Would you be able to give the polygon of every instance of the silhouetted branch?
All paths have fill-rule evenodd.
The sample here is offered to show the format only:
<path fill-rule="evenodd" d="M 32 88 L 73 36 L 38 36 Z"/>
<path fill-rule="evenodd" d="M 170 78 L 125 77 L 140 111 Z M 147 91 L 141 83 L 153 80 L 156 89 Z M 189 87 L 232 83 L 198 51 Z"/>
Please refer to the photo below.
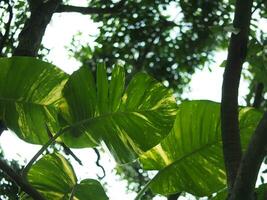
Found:
<path fill-rule="evenodd" d="M 264 87 L 263 83 L 258 83 L 256 84 L 256 88 L 255 95 L 253 105 L 254 108 L 259 108 L 263 99 L 263 91 Z"/>
<path fill-rule="evenodd" d="M 258 9 L 260 8 L 263 3 L 264 5 L 265 0 L 263 0 L 259 2 L 258 3 L 254 9 L 253 8 L 252 14 Z"/>
<path fill-rule="evenodd" d="M 71 155 L 74 159 L 76 161 L 81 165 L 83 165 L 82 162 L 72 151 L 64 142 L 58 142 L 58 144 L 59 144 L 63 147 L 63 151 L 68 155 Z M 46 123 L 46 131 L 48 135 L 48 136 L 51 140 L 53 137 L 53 135 L 49 129 L 48 125 Z"/>
<path fill-rule="evenodd" d="M 261 164 L 267 152 L 267 113 L 266 111 L 257 127 L 253 136 L 252 137 L 247 149 L 242 159 L 238 173 L 236 179 L 232 193 L 229 200 L 235 200 L 239 199 L 246 200 L 254 200 L 254 190 L 257 177 Z"/>
<path fill-rule="evenodd" d="M 247 47 L 249 28 L 251 17 L 251 11 L 252 5 L 253 0 L 237 0 L 235 7 L 235 14 L 233 23 L 233 27 L 237 29 L 238 33 L 232 33 L 228 50 L 228 55 L 224 75 L 222 90 L 221 117 L 221 127 L 222 131 L 223 151 L 229 192 L 231 192 L 237 173 L 241 159 L 242 154 L 239 130 L 238 115 L 238 93 L 240 77 L 243 63 L 246 57 Z"/>
<path fill-rule="evenodd" d="M 45 198 L 36 190 L 28 183 L 18 174 L 4 161 L 1 158 L 0 161 L 0 169 L 10 177 L 21 189 L 34 199 L 37 200 L 45 200 Z"/>
<path fill-rule="evenodd" d="M 84 7 L 68 5 L 59 5 L 57 9 L 56 8 L 56 12 L 60 13 L 63 12 L 77 12 L 83 14 L 110 14 L 120 12 L 123 7 L 123 6 L 126 1 L 127 0 L 121 0 L 121 1 L 112 7 L 103 8 L 89 7 Z"/>
<path fill-rule="evenodd" d="M 18 39 L 19 43 L 13 54 L 13 55 L 18 56 L 30 56 L 34 57 L 37 56 L 38 51 L 40 47 L 41 42 L 47 26 L 51 19 L 53 14 L 61 2 L 61 0 L 56 0 L 42 1 L 38 1 L 38 5 L 35 1 L 35 5 L 33 0 L 30 1 L 31 13 L 29 20 L 28 18 L 25 24 L 23 29 L 19 35 Z"/>
<path fill-rule="evenodd" d="M 62 145 L 60 146 L 62 146 L 64 151 L 68 156 L 68 154 L 72 156 L 74 160 L 80 164 L 81 165 L 83 165 L 82 162 L 73 152 L 67 145 L 66 147 L 66 144 L 62 142 L 58 143 Z"/>

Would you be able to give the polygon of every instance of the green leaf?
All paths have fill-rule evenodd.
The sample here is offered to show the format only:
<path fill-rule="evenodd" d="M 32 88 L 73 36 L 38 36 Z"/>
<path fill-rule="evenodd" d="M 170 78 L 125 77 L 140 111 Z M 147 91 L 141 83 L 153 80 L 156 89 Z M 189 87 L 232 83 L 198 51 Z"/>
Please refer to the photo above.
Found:
<path fill-rule="evenodd" d="M 256 188 L 257 200 L 266 200 L 267 196 L 267 184 L 265 183 L 260 185 Z"/>
<path fill-rule="evenodd" d="M 106 72 L 106 68 L 104 64 L 99 64 L 97 68 L 97 98 L 98 110 L 99 114 L 105 114 L 107 111 L 108 113 L 108 80 Z"/>
<path fill-rule="evenodd" d="M 223 60 L 221 64 L 220 63 L 219 67 L 225 68 L 227 63 L 227 60 Z"/>
<path fill-rule="evenodd" d="M 124 75 L 122 67 L 116 66 L 112 73 L 111 81 L 107 81 L 107 76 L 103 74 L 104 70 L 103 65 L 99 65 L 100 69 L 98 69 L 96 84 L 89 69 L 84 67 L 72 74 L 63 91 L 67 104 L 63 107 L 67 108 L 62 112 L 66 124 L 71 125 L 72 129 L 71 134 L 63 134 L 64 142 L 71 147 L 89 147 L 98 144 L 102 139 L 118 161 L 125 163 L 135 159 L 140 154 L 156 145 L 168 134 L 172 127 L 175 118 L 177 107 L 176 103 L 171 91 L 145 73 L 139 73 L 131 80 L 124 94 Z M 108 99 L 106 88 L 109 88 L 108 93 Z"/>
<path fill-rule="evenodd" d="M 79 184 L 75 186 L 74 193 L 74 200 L 108 200 L 108 198 L 102 186 L 97 180 L 91 179 L 84 179 L 86 180 L 82 180 Z"/>
<path fill-rule="evenodd" d="M 96 180 L 92 179 L 87 179 L 83 180 L 79 183 L 77 183 L 77 179 L 72 167 L 70 163 L 61 155 L 57 153 L 53 153 L 44 156 L 33 165 L 28 174 L 28 180 L 31 185 L 38 191 L 48 200 L 69 200 L 72 194 L 74 200 L 107 200 L 108 198 L 103 188 L 100 183 Z M 24 193 L 20 194 L 20 199 L 27 200 L 32 199 Z"/>
<path fill-rule="evenodd" d="M 119 109 L 121 102 L 121 98 L 123 94 L 124 91 L 125 79 L 124 69 L 118 65 L 115 65 L 115 66 L 112 72 L 112 77 L 110 82 L 109 97 L 109 104 L 110 112 L 115 112 Z"/>
<path fill-rule="evenodd" d="M 158 145 L 140 157 L 140 161 L 145 169 L 153 169 L 160 170 L 152 181 L 150 186 L 154 192 L 166 195 L 167 194 L 175 193 L 184 191 L 192 194 L 196 196 L 208 196 L 226 187 L 226 181 L 223 156 L 222 153 L 222 146 L 220 124 L 220 104 L 209 101 L 189 101 L 181 104 L 179 108 L 173 129 L 169 135 Z M 242 108 L 239 116 L 241 136 L 243 141 L 243 147 L 245 146 L 262 115 L 263 114 L 251 108 Z"/>
<path fill-rule="evenodd" d="M 23 57 L 14 57 L 12 58 L 0 58 L 0 119 L 4 121 L 5 125 L 16 133 L 19 137 L 27 142 L 38 144 L 42 144 L 46 143 L 49 137 L 46 131 L 46 124 L 53 133 L 57 132 L 58 128 L 57 115 L 58 114 L 57 107 L 61 99 L 61 91 L 69 76 L 51 64 L 33 58 Z"/>
<path fill-rule="evenodd" d="M 59 154 L 55 153 L 53 154 L 49 154 L 44 156 L 33 165 L 30 170 L 28 174 L 28 180 L 31 185 L 41 193 L 42 193 L 45 198 L 50 199 L 61 199 L 72 191 L 72 188 L 76 185 L 77 179 L 72 167 L 68 161 L 62 156 Z"/>

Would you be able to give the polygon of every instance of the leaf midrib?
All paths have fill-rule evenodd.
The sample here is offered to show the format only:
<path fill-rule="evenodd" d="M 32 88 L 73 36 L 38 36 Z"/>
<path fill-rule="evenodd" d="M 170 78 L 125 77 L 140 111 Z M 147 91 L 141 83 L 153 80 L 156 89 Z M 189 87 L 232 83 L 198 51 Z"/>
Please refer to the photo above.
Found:
<path fill-rule="evenodd" d="M 152 179 L 155 179 L 156 178 L 170 168 L 174 165 L 177 164 L 183 160 L 193 155 L 198 153 L 207 148 L 209 148 L 220 143 L 221 141 L 222 143 L 221 139 L 217 139 L 217 140 L 211 142 L 204 145 L 202 145 L 202 146 L 187 154 L 181 157 L 177 160 L 176 160 L 167 166 L 161 169 L 158 170 L 160 170 L 158 174 Z"/>
<path fill-rule="evenodd" d="M 161 108 L 156 108 L 158 109 L 141 110 L 134 111 L 136 110 L 130 111 L 124 111 L 109 113 L 103 114 L 95 117 L 84 119 L 74 123 L 71 125 L 65 127 L 66 129 L 78 126 L 83 125 L 87 123 L 92 122 L 96 120 L 100 120 L 105 118 L 111 117 L 115 115 L 122 115 L 133 114 L 135 113 L 143 115 L 142 113 L 146 112 L 146 113 L 150 112 L 154 112 L 158 110 L 159 109 Z"/>

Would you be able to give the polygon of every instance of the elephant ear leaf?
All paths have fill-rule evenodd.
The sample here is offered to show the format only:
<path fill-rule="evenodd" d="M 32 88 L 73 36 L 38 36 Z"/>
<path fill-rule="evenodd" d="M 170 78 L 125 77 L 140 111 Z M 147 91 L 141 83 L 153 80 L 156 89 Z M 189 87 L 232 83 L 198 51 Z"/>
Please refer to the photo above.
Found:
<path fill-rule="evenodd" d="M 83 67 L 72 74 L 63 91 L 66 102 L 65 108 L 62 112 L 67 125 L 71 126 L 72 130 L 70 134 L 64 134 L 63 141 L 71 147 L 87 147 L 96 145 L 101 141 L 103 141 L 118 161 L 124 163 L 137 158 L 140 154 L 156 145 L 168 134 L 172 127 L 175 118 L 177 107 L 176 103 L 171 91 L 145 73 L 139 73 L 134 76 L 125 90 L 125 77 L 124 70 L 121 66 L 117 65 L 113 69 L 111 77 L 107 77 L 105 66 L 101 64 L 97 69 L 96 82 L 91 71 L 87 68 Z"/>
<path fill-rule="evenodd" d="M 30 184 L 38 191 L 47 199 L 59 199 L 64 197 L 68 195 L 72 190 L 72 188 L 77 184 L 77 179 L 72 167 L 68 161 L 64 157 L 57 153 L 52 153 L 54 154 L 49 154 L 44 156 L 33 165 L 28 173 L 27 177 Z"/>
<path fill-rule="evenodd" d="M 153 191 L 165 195 L 180 192 L 187 192 L 199 197 L 208 196 L 225 188 L 226 186 L 226 178 L 224 166 L 224 161 L 222 151 L 222 146 L 220 122 L 220 104 L 209 101 L 188 101 L 180 104 L 177 114 L 173 129 L 170 133 L 161 143 L 144 154 L 140 158 L 141 163 L 145 169 L 154 170 L 159 170 L 159 172 L 151 182 L 150 186 Z M 239 117 L 240 130 L 243 147 L 244 149 L 251 136 L 251 135 L 262 115 L 262 113 L 252 108 L 240 108 Z"/>
<path fill-rule="evenodd" d="M 14 57 L 10 58 L 0 58 L 0 118 L 8 128 L 15 132 L 19 137 L 27 142 L 38 144 L 42 144 L 46 143 L 49 137 L 46 131 L 46 124 L 53 133 L 57 131 L 59 127 L 58 126 L 57 117 L 58 113 L 56 108 L 62 98 L 61 93 L 62 89 L 68 78 L 68 75 L 51 64 L 33 58 L 23 57 Z"/>
<path fill-rule="evenodd" d="M 27 176 L 29 182 L 37 191 L 41 193 L 45 199 L 50 200 L 67 200 L 71 199 L 78 200 L 107 200 L 108 198 L 103 188 L 99 182 L 93 179 L 86 179 L 78 183 L 75 173 L 70 163 L 61 155 L 57 153 L 49 154 L 44 156 L 33 165 L 30 170 Z M 31 199 L 27 194 L 21 194 L 21 200 Z"/>

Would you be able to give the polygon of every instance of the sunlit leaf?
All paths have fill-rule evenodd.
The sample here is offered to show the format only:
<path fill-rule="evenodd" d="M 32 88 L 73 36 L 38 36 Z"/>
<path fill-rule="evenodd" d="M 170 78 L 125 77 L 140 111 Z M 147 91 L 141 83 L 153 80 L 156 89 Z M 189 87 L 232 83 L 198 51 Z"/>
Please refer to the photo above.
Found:
<path fill-rule="evenodd" d="M 28 174 L 28 180 L 30 184 L 40 192 L 42 193 L 45 198 L 50 199 L 61 199 L 66 196 L 71 192 L 73 187 L 76 185 L 77 179 L 72 167 L 68 161 L 62 156 L 59 154 L 55 153 L 53 154 L 46 155 L 36 162 L 31 168 Z"/>
<path fill-rule="evenodd" d="M 124 90 L 124 75 L 123 68 L 117 65 L 112 73 L 111 81 L 106 80 L 109 78 L 104 74 L 105 69 L 103 65 L 98 65 L 96 85 L 92 74 L 89 69 L 84 67 L 80 69 L 72 74 L 63 91 L 67 103 L 62 112 L 66 123 L 72 127 L 71 133 L 63 136 L 65 143 L 72 147 L 88 147 L 96 145 L 103 140 L 109 149 L 117 159 L 119 161 L 124 163 L 133 160 L 140 154 L 158 144 L 169 132 L 172 127 L 176 112 L 176 103 L 171 91 L 145 73 L 140 73 L 133 77 L 125 91 Z M 107 88 L 109 89 L 107 95 Z"/>
<path fill-rule="evenodd" d="M 220 104 L 209 101 L 189 101 L 181 104 L 179 108 L 173 129 L 169 135 L 158 145 L 148 152 L 141 156 L 140 160 L 145 169 L 153 169 L 160 170 L 151 183 L 151 187 L 154 192 L 162 194 L 168 194 L 185 191 L 196 196 L 208 196 L 226 187 L 226 181 L 223 157 L 222 152 L 222 146 L 220 124 Z M 244 148 L 251 135 L 262 115 L 262 113 L 251 108 L 244 108 L 239 111 L 240 131 Z"/>
<path fill-rule="evenodd" d="M 12 130 L 22 139 L 28 142 L 38 144 L 43 144 L 47 141 L 49 137 L 46 131 L 46 124 L 53 133 L 58 130 L 57 115 L 58 113 L 56 107 L 61 99 L 61 91 L 69 76 L 51 64 L 33 58 L 21 57 L 14 57 L 12 58 L 0 58 L 0 119 L 4 121 L 5 125 Z"/>
<path fill-rule="evenodd" d="M 69 200 L 72 195 L 73 200 L 107 200 L 108 198 L 103 188 L 100 183 L 96 180 L 92 179 L 86 179 L 78 183 L 76 176 L 70 163 L 61 155 L 57 153 L 53 153 L 44 156 L 33 165 L 30 170 L 28 174 L 28 180 L 30 184 L 48 200 Z M 25 200 L 30 200 L 30 197 L 24 193 L 20 194 L 20 199 Z"/>

